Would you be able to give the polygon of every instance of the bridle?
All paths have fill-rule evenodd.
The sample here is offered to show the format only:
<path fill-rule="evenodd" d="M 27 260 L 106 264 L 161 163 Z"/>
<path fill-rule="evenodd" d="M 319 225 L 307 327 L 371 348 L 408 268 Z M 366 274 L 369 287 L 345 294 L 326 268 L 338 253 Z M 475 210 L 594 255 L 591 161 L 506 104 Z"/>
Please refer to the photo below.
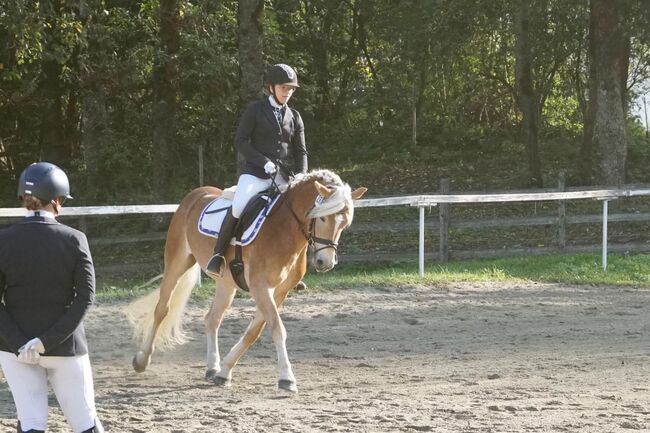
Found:
<path fill-rule="evenodd" d="M 301 232 L 307 241 L 309 246 L 314 249 L 314 253 L 330 248 L 331 248 L 338 252 L 338 243 L 330 239 L 321 238 L 316 235 L 316 218 L 311 218 L 308 227 L 308 232 L 303 227 L 303 222 L 296 214 L 292 207 L 283 199 L 281 204 L 285 204 L 290 211 L 296 222 Z M 272 176 L 272 186 L 279 191 L 279 187 L 275 181 L 275 176 Z M 314 204 L 307 213 L 308 214 L 317 206 Z M 320 244 L 324 246 L 316 248 L 316 244 Z"/>
<path fill-rule="evenodd" d="M 310 247 L 314 248 L 314 253 L 330 248 L 334 249 L 336 253 L 338 248 L 338 243 L 330 239 L 327 239 L 316 236 L 315 226 L 315 222 L 316 218 L 311 218 L 308 227 L 309 227 L 308 231 L 304 231 L 303 224 L 304 224 L 296 214 L 292 207 L 288 203 L 287 206 L 291 212 L 301 231 L 303 235 L 307 241 Z M 316 244 L 320 244 L 324 246 L 316 248 Z M 313 205 L 309 212 L 314 209 L 315 205 Z"/>

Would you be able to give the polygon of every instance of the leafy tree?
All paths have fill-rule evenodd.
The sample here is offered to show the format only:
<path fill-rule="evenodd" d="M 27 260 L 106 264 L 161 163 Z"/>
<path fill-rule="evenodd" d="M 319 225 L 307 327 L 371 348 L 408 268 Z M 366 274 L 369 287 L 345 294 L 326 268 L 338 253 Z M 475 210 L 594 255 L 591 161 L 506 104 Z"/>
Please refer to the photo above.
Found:
<path fill-rule="evenodd" d="M 204 183 L 224 185 L 235 180 L 236 170 L 233 137 L 241 106 L 260 95 L 263 70 L 272 63 L 285 62 L 297 68 L 302 86 L 292 101 L 305 117 L 311 166 L 345 167 L 363 177 L 392 166 L 405 175 L 432 177 L 457 171 L 484 183 L 464 185 L 486 187 L 488 174 L 499 187 L 539 185 L 561 167 L 569 170 L 570 180 L 578 160 L 584 182 L 614 182 L 647 180 L 647 142 L 630 118 L 630 106 L 650 77 L 650 3 L 643 0 L 591 1 L 591 5 L 581 0 L 253 0 L 209 2 L 186 0 L 58 0 L 39 2 L 18 0 L 0 3 L 0 191 L 5 202 L 13 204 L 16 175 L 33 159 L 49 159 L 69 170 L 80 203 L 175 201 L 199 183 L 199 152 L 203 155 Z M 528 161 L 505 174 L 488 166 L 493 160 Z"/>

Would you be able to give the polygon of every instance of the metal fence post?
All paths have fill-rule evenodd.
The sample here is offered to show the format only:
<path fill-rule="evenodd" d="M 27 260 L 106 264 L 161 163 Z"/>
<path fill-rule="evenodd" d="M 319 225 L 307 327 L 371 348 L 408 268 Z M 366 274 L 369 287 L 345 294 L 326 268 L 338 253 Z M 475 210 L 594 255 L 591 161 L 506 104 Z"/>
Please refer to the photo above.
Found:
<path fill-rule="evenodd" d="M 566 224 L 567 220 L 566 215 L 566 200 L 558 200 L 558 217 L 557 221 L 558 239 L 558 247 L 561 249 L 565 249 L 566 245 Z M 558 192 L 566 192 L 566 171 L 562 170 L 559 172 L 558 183 Z"/>
<path fill-rule="evenodd" d="M 608 226 L 608 201 L 606 198 L 603 202 L 603 219 L 602 242 L 602 268 L 605 272 L 607 268 L 607 248 Z"/>
<path fill-rule="evenodd" d="M 443 263 L 447 263 L 449 259 L 449 204 L 445 203 L 439 203 L 439 236 L 440 240 L 439 253 L 439 260 Z M 450 191 L 450 181 L 447 177 L 440 180 L 440 194 L 448 194 Z"/>
<path fill-rule="evenodd" d="M 425 255 L 424 240 L 425 242 L 424 233 L 425 210 L 424 206 L 419 206 L 419 276 L 422 278 L 424 275 L 424 253 Z"/>

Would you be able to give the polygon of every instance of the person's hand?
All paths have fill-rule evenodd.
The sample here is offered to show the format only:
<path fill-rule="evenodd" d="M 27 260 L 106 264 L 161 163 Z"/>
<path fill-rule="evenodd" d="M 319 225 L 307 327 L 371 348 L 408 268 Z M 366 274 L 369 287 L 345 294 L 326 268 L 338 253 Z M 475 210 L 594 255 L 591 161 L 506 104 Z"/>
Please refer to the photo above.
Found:
<path fill-rule="evenodd" d="M 40 358 L 40 355 L 46 351 L 42 342 L 39 338 L 34 338 L 26 343 L 26 344 L 19 349 L 18 359 L 22 362 L 30 364 L 37 364 Z"/>
<path fill-rule="evenodd" d="M 273 174 L 276 170 L 276 165 L 272 161 L 268 161 L 264 166 L 264 169 L 267 174 Z"/>
<path fill-rule="evenodd" d="M 26 364 L 38 364 L 40 358 L 40 354 L 34 350 L 24 350 L 24 346 L 19 350 L 18 359 L 19 361 Z"/>

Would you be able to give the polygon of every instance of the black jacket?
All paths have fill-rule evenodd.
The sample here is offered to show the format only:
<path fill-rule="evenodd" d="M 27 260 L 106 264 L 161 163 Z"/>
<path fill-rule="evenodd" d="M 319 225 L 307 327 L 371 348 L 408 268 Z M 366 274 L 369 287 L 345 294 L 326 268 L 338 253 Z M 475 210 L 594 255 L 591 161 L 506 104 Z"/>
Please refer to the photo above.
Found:
<path fill-rule="evenodd" d="M 46 350 L 45 356 L 71 356 L 87 354 L 88 349 L 82 320 L 95 295 L 95 278 L 92 260 L 86 236 L 81 232 L 59 223 L 53 219 L 35 216 L 28 218 L 0 232 L 0 313 L 0 350 L 17 354 L 20 347 L 33 338 L 40 338 Z"/>
<path fill-rule="evenodd" d="M 307 171 L 307 152 L 305 143 L 304 126 L 299 111 L 286 107 L 281 128 L 275 116 L 273 107 L 267 97 L 250 103 L 242 115 L 235 135 L 235 145 L 237 149 L 246 159 L 241 171 L 242 174 L 251 174 L 260 178 L 269 178 L 263 167 L 270 160 L 274 162 L 280 161 L 295 173 L 303 173 Z"/>

